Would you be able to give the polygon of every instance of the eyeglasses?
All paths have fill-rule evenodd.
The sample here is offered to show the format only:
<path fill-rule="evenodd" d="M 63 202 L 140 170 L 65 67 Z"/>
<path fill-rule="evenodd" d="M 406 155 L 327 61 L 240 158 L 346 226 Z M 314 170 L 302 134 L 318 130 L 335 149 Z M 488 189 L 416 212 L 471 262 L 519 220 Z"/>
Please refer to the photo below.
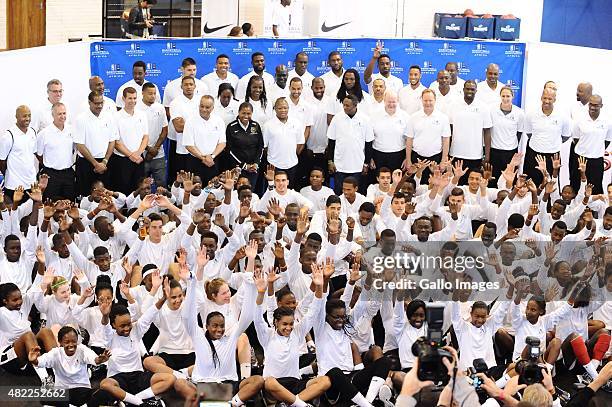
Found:
<path fill-rule="evenodd" d="M 59 89 L 61 90 L 48 90 L 49 93 L 56 93 L 60 94 L 63 93 L 63 89 Z"/>

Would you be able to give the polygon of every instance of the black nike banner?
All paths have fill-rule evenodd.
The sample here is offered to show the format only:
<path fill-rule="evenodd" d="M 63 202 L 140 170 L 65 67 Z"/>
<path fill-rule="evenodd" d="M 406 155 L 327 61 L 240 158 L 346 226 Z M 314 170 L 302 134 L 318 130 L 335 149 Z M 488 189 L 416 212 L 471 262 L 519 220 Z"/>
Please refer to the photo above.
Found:
<path fill-rule="evenodd" d="M 239 0 L 202 0 L 202 20 L 201 24 L 202 30 L 201 35 L 204 37 L 226 37 L 232 28 L 238 24 Z"/>

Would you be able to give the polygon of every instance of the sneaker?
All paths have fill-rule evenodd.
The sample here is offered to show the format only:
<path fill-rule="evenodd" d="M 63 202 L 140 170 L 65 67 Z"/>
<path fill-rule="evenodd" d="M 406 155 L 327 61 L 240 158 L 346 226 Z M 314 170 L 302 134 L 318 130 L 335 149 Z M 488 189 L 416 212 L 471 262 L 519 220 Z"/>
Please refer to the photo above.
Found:
<path fill-rule="evenodd" d="M 165 407 L 165 402 L 164 404 L 163 400 L 153 397 L 145 400 L 143 400 L 143 404 L 141 404 L 141 406 L 152 407 Z"/>
<path fill-rule="evenodd" d="M 603 391 L 608 393 L 612 393 L 612 380 L 608 380 L 608 382 L 600 388 Z"/>
<path fill-rule="evenodd" d="M 581 374 L 583 375 L 578 377 L 579 381 L 580 381 L 586 385 L 590 384 L 593 380 L 589 374 L 585 372 L 585 373 Z"/>
<path fill-rule="evenodd" d="M 50 389 L 52 389 L 54 386 L 54 380 L 53 376 L 50 375 L 41 380 L 41 388 Z"/>
<path fill-rule="evenodd" d="M 391 401 L 391 400 L 393 396 L 393 392 L 391 388 L 386 384 L 383 384 L 379 390 L 378 395 L 378 399 L 382 402 L 385 407 L 393 407 L 394 405 Z"/>

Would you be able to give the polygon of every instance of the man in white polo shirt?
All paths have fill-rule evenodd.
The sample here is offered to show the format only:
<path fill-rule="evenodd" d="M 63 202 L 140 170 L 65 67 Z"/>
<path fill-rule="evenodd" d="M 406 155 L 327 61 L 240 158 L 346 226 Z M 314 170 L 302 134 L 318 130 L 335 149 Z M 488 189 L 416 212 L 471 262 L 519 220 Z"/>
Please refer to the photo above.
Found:
<path fill-rule="evenodd" d="M 166 108 L 167 112 L 169 112 L 170 106 L 173 100 L 182 94 L 182 78 L 186 77 L 190 77 L 194 79 L 195 87 L 194 92 L 195 96 L 202 96 L 207 94 L 211 94 L 211 91 L 204 82 L 196 78 L 197 70 L 196 61 L 192 58 L 188 57 L 183 59 L 180 70 L 181 70 L 181 77 L 175 79 L 167 83 L 164 89 L 163 104 Z"/>
<path fill-rule="evenodd" d="M 235 92 L 239 79 L 235 74 L 230 71 L 230 58 L 225 54 L 221 54 L 216 57 L 215 67 L 214 71 L 205 75 L 201 79 L 206 85 L 213 97 L 217 97 L 219 89 L 219 85 L 223 83 L 228 83 L 233 87 Z"/>
<path fill-rule="evenodd" d="M 328 144 L 327 132 L 328 128 L 327 117 L 327 108 L 330 102 L 331 98 L 325 94 L 325 81 L 320 77 L 313 79 L 311 86 L 312 96 L 308 99 L 312 107 L 312 111 L 313 123 L 310 131 L 310 135 L 306 141 L 306 147 L 304 151 L 308 158 L 310 157 L 306 163 L 305 173 L 309 174 L 313 167 L 319 167 L 323 169 L 323 176 L 325 181 L 328 177 L 326 149 Z"/>
<path fill-rule="evenodd" d="M 556 92 L 551 89 L 547 88 L 542 92 L 541 103 L 541 108 L 534 112 L 529 113 L 526 118 L 525 131 L 529 139 L 524 158 L 523 172 L 538 185 L 542 182 L 543 177 L 541 173 L 537 168 L 536 155 L 542 155 L 546 160 L 548 174 L 552 174 L 552 156 L 560 152 L 561 146 L 563 140 L 569 138 L 571 134 L 570 121 L 568 116 L 558 110 L 554 109 L 554 104 L 556 100 Z"/>
<path fill-rule="evenodd" d="M 573 127 L 572 136 L 578 141 L 575 147 L 575 152 L 577 156 L 581 156 L 587 159 L 586 175 L 588 183 L 594 185 L 593 194 L 603 194 L 603 187 L 602 183 L 603 179 L 604 167 L 603 159 L 606 148 L 612 140 L 612 122 L 603 115 L 600 114 L 603 105 L 601 96 L 597 95 L 591 95 L 589 102 L 589 117 L 576 121 Z M 570 174 L 570 177 L 576 177 L 580 178 L 580 174 Z"/>
<path fill-rule="evenodd" d="M 293 187 L 297 173 L 298 156 L 301 152 L 304 146 L 304 124 L 297 119 L 289 115 L 289 104 L 285 98 L 278 98 L 274 106 L 275 117 L 266 122 L 263 128 L 264 147 L 267 148 L 268 159 L 268 163 L 272 165 L 277 169 L 286 172 L 289 182 L 289 188 Z"/>
<path fill-rule="evenodd" d="M 203 185 L 207 185 L 208 181 L 219 173 L 215 160 L 224 149 L 226 144 L 225 125 L 222 118 L 213 114 L 214 106 L 214 98 L 208 95 L 201 97 L 199 104 L 199 113 L 191 115 L 185 122 L 182 143 L 190 154 L 188 166 L 189 170 L 195 174 L 200 176 L 202 181 Z"/>
<path fill-rule="evenodd" d="M 483 158 L 483 145 L 484 147 L 484 161 L 488 162 L 490 158 L 491 134 L 492 121 L 489 108 L 475 98 L 477 91 L 476 81 L 469 80 L 464 83 L 463 94 L 463 98 L 455 102 L 451 107 L 449 116 L 452 133 L 452 138 L 450 150 L 450 155 L 455 158 L 463 160 L 463 166 L 469 168 L 461 178 L 458 185 L 464 185 L 467 181 L 468 175 L 471 169 L 478 169 L 482 166 Z"/>
<path fill-rule="evenodd" d="M 435 82 L 438 86 L 434 87 L 433 84 L 429 87 L 435 94 L 436 99 L 435 102 L 435 109 L 447 115 L 448 115 L 451 105 L 458 99 L 462 97 L 462 92 L 459 92 L 456 88 L 450 85 L 450 73 L 444 69 L 437 72 L 437 81 Z"/>
<path fill-rule="evenodd" d="M 153 83 L 148 82 L 142 85 L 142 97 L 141 102 L 136 104 L 136 109 L 143 112 L 147 118 L 147 125 L 149 132 L 148 146 L 145 148 L 144 167 L 145 176 L 151 175 L 158 186 L 166 186 L 166 164 L 163 144 L 168 134 L 168 122 L 165 110 L 162 104 L 158 101 L 157 88 Z"/>
<path fill-rule="evenodd" d="M 37 133 L 53 122 L 52 114 L 51 110 L 53 105 L 61 101 L 64 92 L 62 82 L 57 79 L 51 79 L 47 84 L 47 98 L 40 104 L 34 108 L 30 125 Z"/>
<path fill-rule="evenodd" d="M 410 123 L 406 145 L 406 169 L 418 160 L 429 160 L 438 163 L 448 160 L 448 156 L 451 133 L 448 117 L 437 109 L 437 104 L 435 92 L 430 89 L 425 89 L 422 95 L 422 103 L 423 109 L 410 115 Z M 426 169 L 423 173 L 421 180 L 421 184 L 427 184 L 430 174 L 429 169 Z"/>
<path fill-rule="evenodd" d="M 576 101 L 572 104 L 570 112 L 572 122 L 570 126 L 574 126 L 578 122 L 589 118 L 589 102 L 592 95 L 593 89 L 592 85 L 587 82 L 577 84 L 576 97 Z M 577 141 L 573 136 L 570 140 L 570 148 L 569 153 L 568 166 L 570 177 L 570 184 L 576 192 L 580 187 L 580 179 L 578 165 L 578 156 L 575 151 L 575 148 Z"/>
<path fill-rule="evenodd" d="M 89 87 L 90 91 L 95 91 L 101 93 L 99 94 L 105 95 L 105 86 L 104 82 L 102 78 L 98 76 L 92 76 L 89 80 Z M 115 114 L 117 111 L 117 106 L 113 100 L 105 96 L 103 96 L 104 100 L 103 113 Z"/>
<path fill-rule="evenodd" d="M 477 99 L 490 109 L 496 106 L 500 103 L 500 92 L 504 84 L 499 82 L 499 65 L 492 63 L 486 67 L 486 80 L 478 83 L 477 88 Z"/>
<path fill-rule="evenodd" d="M 168 138 L 171 144 L 175 144 L 175 155 L 170 155 L 168 165 L 169 169 L 168 174 L 171 182 L 179 171 L 188 169 L 187 160 L 188 152 L 182 144 L 182 135 L 186 119 L 198 113 L 200 99 L 195 94 L 195 79 L 188 77 L 184 77 L 181 84 L 182 94 L 175 98 L 170 106 L 170 119 L 168 131 Z"/>
<path fill-rule="evenodd" d="M 74 157 L 73 128 L 66 123 L 66 108 L 63 103 L 59 102 L 54 105 L 52 110 L 53 118 L 53 123 L 40 132 L 37 138 L 37 156 L 42 165 L 42 173 L 49 175 L 48 184 L 44 191 L 43 196 L 45 200 L 48 198 L 55 200 L 60 199 L 65 199 L 74 200 L 76 196 L 75 183 L 75 173 L 73 169 L 74 161 Z"/>
<path fill-rule="evenodd" d="M 127 87 L 131 87 L 137 90 L 137 96 L 138 100 L 142 100 L 142 95 L 143 85 L 150 82 L 145 79 L 146 75 L 146 63 L 143 61 L 137 61 L 133 63 L 132 74 L 132 79 L 120 86 L 116 94 L 115 103 L 118 108 L 122 108 L 124 106 L 123 101 L 123 90 Z M 153 84 L 156 90 L 156 96 L 155 103 L 161 103 L 161 94 L 159 90 L 155 84 Z"/>
<path fill-rule="evenodd" d="M 417 111 L 421 108 L 421 102 L 420 100 L 422 93 L 426 88 L 421 82 L 421 69 L 418 65 L 414 65 L 409 68 L 409 76 L 408 74 L 409 81 L 408 85 L 402 88 L 399 93 L 400 108 L 409 114 L 411 114 Z"/>
<path fill-rule="evenodd" d="M 74 142 L 78 151 L 76 166 L 77 194 L 85 197 L 90 194 L 93 182 L 101 181 L 106 185 L 110 185 L 108 162 L 113 152 L 117 135 L 116 124 L 112 115 L 102 113 L 104 101 L 103 95 L 98 92 L 92 92 L 88 95 L 89 109 L 78 116 L 76 120 Z"/>
<path fill-rule="evenodd" d="M 289 96 L 288 77 L 288 71 L 286 65 L 281 64 L 275 67 L 275 72 L 274 83 L 270 87 L 266 87 L 266 93 L 268 101 L 270 104 L 274 105 L 277 99 L 281 97 L 287 98 Z"/>
<path fill-rule="evenodd" d="M 390 56 L 386 54 L 382 54 L 382 47 L 380 43 L 377 43 L 370 61 L 364 72 L 364 81 L 368 86 L 368 91 L 372 94 L 372 84 L 375 79 L 381 79 L 385 81 L 386 89 L 394 91 L 396 94 L 403 88 L 403 83 L 401 79 L 391 74 L 391 60 Z M 373 72 L 375 63 L 377 63 L 379 72 L 373 75 Z"/>
<path fill-rule="evenodd" d="M 23 105 L 17 107 L 15 116 L 16 120 L 16 124 L 6 131 L 0 139 L 0 170 L 4 174 L 5 182 L 4 180 L 5 193 L 12 198 L 14 191 L 17 187 L 22 186 L 25 190 L 29 190 L 31 185 L 36 181 L 36 131 L 30 126 L 31 122 L 31 111 L 27 106 Z"/>
<path fill-rule="evenodd" d="M 256 52 L 251 55 L 251 59 L 252 71 L 241 77 L 235 90 L 235 96 L 237 100 L 244 101 L 248 84 L 251 77 L 255 75 L 259 75 L 263 79 L 265 88 L 268 89 L 274 84 L 274 77 L 269 73 L 265 71 L 265 58 L 263 53 L 259 52 Z"/>
<path fill-rule="evenodd" d="M 296 54 L 294 61 L 294 69 L 290 70 L 288 76 L 288 81 L 296 77 L 300 78 L 302 82 L 303 88 L 306 90 L 310 90 L 312 82 L 314 76 L 307 70 L 309 61 L 308 53 L 307 55 L 305 52 L 300 52 Z"/>
<path fill-rule="evenodd" d="M 386 84 L 384 80 L 380 78 L 377 78 L 372 81 L 371 86 L 372 90 L 371 92 L 372 96 L 370 112 L 369 113 L 372 117 L 375 113 L 384 111 L 385 107 L 384 97 L 386 92 Z"/>
<path fill-rule="evenodd" d="M 287 100 L 289 107 L 289 115 L 304 125 L 304 139 L 306 143 L 310 136 L 313 123 L 313 113 L 314 107 L 302 96 L 303 86 L 301 79 L 295 76 L 290 82 L 288 86 L 289 90 L 289 96 Z M 312 158 L 309 151 L 304 148 L 298 158 L 299 164 L 295 188 L 297 190 L 309 185 L 307 181 L 312 163 L 310 162 Z"/>
<path fill-rule="evenodd" d="M 384 96 L 384 109 L 372 115 L 372 125 L 374 134 L 373 149 L 373 162 L 370 163 L 370 170 L 386 167 L 392 170 L 401 169 L 403 163 L 406 158 L 405 153 L 406 142 L 409 131 L 409 126 L 410 119 L 408 114 L 399 108 L 397 94 L 393 91 L 387 91 Z M 377 171 L 371 171 L 373 175 Z M 375 176 L 370 178 L 374 180 Z"/>
<path fill-rule="evenodd" d="M 372 157 L 372 145 L 374 138 L 373 128 L 369 118 L 357 109 L 358 101 L 354 95 L 347 95 L 343 101 L 343 111 L 333 116 L 328 129 L 328 167 L 330 174 L 334 174 L 334 188 L 337 195 L 342 193 L 343 179 L 351 175 L 361 183 L 362 176 L 367 175 L 370 161 Z"/>
<path fill-rule="evenodd" d="M 342 83 L 343 76 L 345 71 L 343 67 L 343 62 L 341 54 L 337 51 L 332 51 L 328 56 L 328 60 L 327 62 L 330 70 L 325 73 L 321 76 L 325 83 L 325 94 L 335 100 L 339 89 Z"/>
<path fill-rule="evenodd" d="M 444 70 L 448 72 L 450 76 L 450 86 L 456 93 L 462 94 L 465 81 L 458 76 L 458 66 L 457 62 L 447 62 Z M 429 88 L 435 91 L 438 87 L 438 81 L 435 81 L 430 84 Z"/>
<path fill-rule="evenodd" d="M 148 144 L 148 120 L 145 114 L 141 111 L 135 109 L 137 101 L 137 91 L 133 88 L 129 87 L 124 90 L 124 108 L 117 113 L 117 139 L 115 143 L 115 151 L 112 158 L 111 181 L 114 190 L 119 191 L 128 196 L 133 191 L 138 182 L 144 175 L 144 161 L 142 155 Z"/>

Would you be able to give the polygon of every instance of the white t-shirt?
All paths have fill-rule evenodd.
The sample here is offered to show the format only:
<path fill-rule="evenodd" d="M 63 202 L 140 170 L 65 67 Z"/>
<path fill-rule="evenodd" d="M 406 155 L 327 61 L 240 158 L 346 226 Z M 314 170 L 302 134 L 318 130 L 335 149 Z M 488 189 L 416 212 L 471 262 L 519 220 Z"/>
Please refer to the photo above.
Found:
<path fill-rule="evenodd" d="M 277 168 L 284 169 L 289 169 L 297 165 L 298 161 L 296 150 L 298 144 L 304 144 L 304 125 L 300 122 L 290 116 L 285 123 L 281 122 L 276 116 L 267 122 L 263 127 L 263 131 L 264 147 L 268 147 L 268 162 Z"/>
<path fill-rule="evenodd" d="M 144 103 L 138 103 L 135 108 L 146 115 L 147 119 L 147 124 L 149 132 L 148 146 L 155 146 L 164 127 L 168 127 L 168 121 L 164 106 L 160 102 L 156 102 L 148 106 Z M 160 148 L 154 159 L 163 158 L 164 156 L 164 149 Z"/>
<path fill-rule="evenodd" d="M 507 115 L 499 108 L 493 108 L 491 111 L 491 117 L 493 125 L 491 132 L 492 141 L 491 142 L 491 147 L 496 149 L 505 150 L 512 150 L 518 148 L 518 141 L 517 132 L 524 132 L 525 128 L 525 115 L 522 109 L 513 105 L 511 110 Z"/>
<path fill-rule="evenodd" d="M 531 135 L 529 142 L 529 147 L 533 150 L 540 153 L 555 153 L 561 151 L 562 137 L 569 137 L 571 132 L 569 118 L 556 110 L 555 110 L 548 116 L 543 113 L 540 108 L 538 111 L 528 114 L 526 119 L 525 132 Z"/>
<path fill-rule="evenodd" d="M 42 102 L 41 102 L 35 110 L 31 112 L 32 118 L 30 125 L 37 132 L 39 132 L 53 122 L 52 111 L 52 106 L 51 102 L 47 98 Z"/>
<path fill-rule="evenodd" d="M 71 125 L 65 124 L 62 131 L 52 123 L 40 132 L 36 140 L 37 144 L 37 155 L 43 156 L 43 165 L 48 168 L 59 170 L 63 170 L 71 167 L 74 163 L 74 148 L 73 139 L 74 131 Z"/>
<path fill-rule="evenodd" d="M 330 195 L 334 195 L 334 191 L 330 188 L 323 185 L 320 190 L 314 191 L 311 186 L 307 186 L 300 190 L 300 194 L 310 200 L 313 204 L 309 212 L 309 216 L 313 216 L 316 211 L 323 210 L 326 208 L 326 200 Z"/>
<path fill-rule="evenodd" d="M 328 142 L 327 135 L 328 126 L 327 119 L 327 108 L 330 102 L 330 97 L 324 94 L 321 100 L 319 100 L 313 97 L 309 99 L 311 105 L 313 109 L 313 123 L 311 128 L 310 135 L 306 143 L 306 147 L 316 153 L 324 153 L 327 147 Z"/>
<path fill-rule="evenodd" d="M 289 34 L 289 28 L 291 23 L 291 19 L 290 6 L 283 6 L 279 1 L 274 4 L 272 11 L 272 25 L 277 27 L 277 32 L 279 37 L 287 37 Z"/>
<path fill-rule="evenodd" d="M 94 158 L 99 159 L 104 158 L 110 142 L 117 139 L 117 129 L 115 120 L 113 115 L 102 113 L 96 117 L 89 109 L 77 117 L 75 128 L 74 139 L 74 144 L 84 144 Z M 78 153 L 81 158 L 82 156 L 80 153 Z"/>
<path fill-rule="evenodd" d="M 220 103 L 219 99 L 215 99 L 214 112 L 222 118 L 226 126 L 228 125 L 236 119 L 238 115 L 240 102 L 235 99 L 231 99 L 229 104 L 225 107 Z"/>
<path fill-rule="evenodd" d="M 319 77 L 321 77 L 324 81 L 325 87 L 325 94 L 333 99 L 335 99 L 342 82 L 342 80 L 345 70 L 343 69 L 340 76 L 337 76 L 331 69 Z"/>
<path fill-rule="evenodd" d="M 273 108 L 273 103 L 271 103 L 269 99 L 265 107 L 262 104 L 261 100 L 257 101 L 251 100 L 249 102 L 253 108 L 252 120 L 257 122 L 263 127 L 266 122 L 275 116 Z"/>
<path fill-rule="evenodd" d="M 330 124 L 328 131 L 328 138 L 335 141 L 334 161 L 337 171 L 343 173 L 356 173 L 362 171 L 365 160 L 365 144 L 374 140 L 374 134 L 370 119 L 358 110 L 356 114 L 351 118 L 343 112 L 335 115 Z"/>
<path fill-rule="evenodd" d="M 134 109 L 133 115 L 123 109 L 117 113 L 118 142 L 120 140 L 129 151 L 136 151 L 139 147 L 145 135 L 148 135 L 148 120 L 145 114 L 138 110 Z M 116 148 L 114 154 L 115 154 L 121 157 L 126 157 Z"/>
<path fill-rule="evenodd" d="M 572 133 L 573 137 L 578 139 L 575 149 L 575 154 L 588 158 L 600 158 L 604 156 L 605 152 L 605 141 L 612 141 L 612 122 L 606 118 L 600 113 L 597 119 L 593 120 L 590 116 L 588 118 L 577 121 L 574 125 Z"/>
<path fill-rule="evenodd" d="M 395 113 L 391 115 L 385 110 L 380 111 L 372 116 L 372 123 L 374 134 L 373 148 L 379 152 L 388 153 L 397 152 L 405 149 L 406 141 L 409 132 L 410 124 L 410 119 L 408 114 L 402 110 L 396 109 Z"/>
<path fill-rule="evenodd" d="M 250 67 L 250 71 L 239 79 L 238 84 L 235 90 L 235 97 L 240 101 L 244 101 L 245 99 L 248 83 L 251 77 L 258 74 Z M 274 77 L 270 74 L 268 72 L 264 71 L 261 76 L 262 76 L 266 90 L 274 84 Z"/>
<path fill-rule="evenodd" d="M 115 102 L 116 106 L 122 108 L 124 107 L 123 96 L 123 90 L 128 87 L 131 87 L 135 89 L 137 93 L 137 98 L 139 102 L 142 102 L 142 87 L 145 83 L 150 82 L 145 79 L 142 85 L 137 84 L 133 79 L 120 86 L 118 90 L 116 95 Z M 156 84 L 155 86 L 156 92 L 156 98 L 155 102 L 161 103 L 161 94 Z"/>
<path fill-rule="evenodd" d="M 29 126 L 24 134 L 15 124 L 0 137 L 0 159 L 6 160 L 7 166 L 5 177 L 5 188 L 14 190 L 20 185 L 27 189 L 36 181 L 37 166 L 38 164 L 35 154 L 37 149 L 36 132 Z M 12 133 L 12 138 L 10 132 Z"/>
<path fill-rule="evenodd" d="M 269 104 L 273 107 L 277 99 L 282 97 L 289 98 L 289 84 L 287 81 L 285 88 L 281 88 L 274 82 L 270 87 L 266 87 L 266 93 Z"/>
<path fill-rule="evenodd" d="M 218 116 L 212 113 L 207 121 L 198 114 L 193 115 L 186 121 L 183 134 L 182 144 L 185 146 L 196 146 L 202 154 L 207 155 L 213 153 L 218 144 L 226 142 L 225 126 L 223 120 Z"/>
<path fill-rule="evenodd" d="M 370 116 L 372 108 L 373 102 L 373 98 L 369 94 L 362 90 L 362 100 L 358 104 L 358 108 L 361 112 L 363 114 Z M 328 107 L 327 113 L 331 115 L 336 115 L 343 111 L 343 105 L 342 101 L 339 101 L 335 95 L 334 97 L 330 99 L 331 101 Z"/>
<path fill-rule="evenodd" d="M 451 89 L 461 95 L 463 95 L 463 87 L 465 82 L 466 81 L 457 76 L 457 81 L 455 85 L 450 84 Z M 434 81 L 430 84 L 429 88 L 435 91 L 439 90 L 439 84 L 436 79 L 435 81 Z"/>
<path fill-rule="evenodd" d="M 458 92 L 456 88 L 451 87 L 449 91 L 446 95 L 442 95 L 438 87 L 434 88 L 436 89 L 432 89 L 436 96 L 435 109 L 447 115 L 450 113 L 450 109 L 453 104 L 458 100 L 462 98 L 462 95 Z"/>
<path fill-rule="evenodd" d="M 216 99 L 218 95 L 219 86 L 224 83 L 229 83 L 233 87 L 235 92 L 239 80 L 238 76 L 233 73 L 228 71 L 225 79 L 221 79 L 218 75 L 216 71 L 207 74 L 202 77 L 201 80 L 205 84 L 211 95 Z"/>
<path fill-rule="evenodd" d="M 481 159 L 483 155 L 483 129 L 492 128 L 491 115 L 489 109 L 477 100 L 475 100 L 469 105 L 462 99 L 453 105 L 451 109 L 450 122 L 453 126 L 452 140 L 450 150 L 450 155 L 457 158 L 466 159 Z"/>
<path fill-rule="evenodd" d="M 500 92 L 504 85 L 504 84 L 498 81 L 495 89 L 491 89 L 486 80 L 478 82 L 477 87 L 476 100 L 481 102 L 490 109 L 492 109 L 501 103 L 501 99 Z"/>
<path fill-rule="evenodd" d="M 164 89 L 163 102 L 164 107 L 170 107 L 173 100 L 183 94 L 181 87 L 182 77 L 180 77 L 175 79 L 168 82 Z M 212 95 L 212 94 L 204 82 L 194 77 L 195 84 L 194 99 L 200 100 L 201 96 L 208 95 Z"/>
<path fill-rule="evenodd" d="M 70 356 L 66 355 L 64 348 L 60 346 L 52 349 L 48 352 L 38 357 L 38 368 L 49 368 L 53 369 L 55 377 L 55 387 L 60 388 L 73 388 L 80 387 L 91 388 L 87 365 L 96 365 L 95 360 L 97 356 L 95 352 L 83 344 L 77 344 L 77 348 L 74 355 Z"/>
<path fill-rule="evenodd" d="M 580 121 L 584 119 L 590 118 L 589 111 L 589 104 L 587 103 L 583 105 L 581 101 L 575 101 L 570 110 L 571 119 L 574 121 Z"/>
<path fill-rule="evenodd" d="M 393 90 L 396 94 L 404 87 L 403 81 L 399 78 L 393 75 L 389 74 L 389 77 L 384 77 L 381 73 L 376 73 L 371 75 L 371 81 L 368 85 L 368 92 L 371 93 L 373 92 L 373 82 L 377 79 L 382 79 L 385 83 L 386 90 Z"/>
<path fill-rule="evenodd" d="M 170 106 L 170 117 L 168 133 L 168 138 L 177 142 L 176 153 L 179 154 L 188 154 L 182 143 L 182 133 L 177 132 L 172 121 L 176 118 L 183 118 L 186 122 L 189 117 L 199 114 L 199 106 L 200 98 L 194 95 L 192 99 L 189 99 L 182 94 L 173 100 Z"/>
<path fill-rule="evenodd" d="M 307 71 L 305 71 L 303 75 L 300 76 L 295 70 L 296 69 L 293 69 L 288 72 L 287 86 L 289 86 L 291 82 L 291 79 L 297 77 L 301 79 L 303 88 L 303 91 L 309 92 L 311 88 L 313 78 L 315 77 L 312 74 Z"/>
<path fill-rule="evenodd" d="M 286 98 L 289 106 L 289 112 L 290 116 L 294 118 L 300 122 L 306 127 L 312 127 L 314 119 L 313 118 L 313 106 L 302 97 L 301 96 L 296 105 L 290 98 Z"/>
<path fill-rule="evenodd" d="M 451 132 L 448 117 L 444 114 L 435 109 L 430 115 L 426 115 L 423 110 L 417 111 L 410 116 L 410 124 L 408 133 L 408 137 L 413 139 L 412 149 L 421 156 L 426 157 L 430 157 L 442 152 L 442 139 L 451 137 Z"/>
<path fill-rule="evenodd" d="M 422 108 L 422 104 L 421 100 L 422 92 L 427 88 L 420 82 L 416 89 L 413 89 L 411 85 L 404 86 L 399 92 L 399 98 L 400 108 L 410 114 L 415 112 Z"/>

